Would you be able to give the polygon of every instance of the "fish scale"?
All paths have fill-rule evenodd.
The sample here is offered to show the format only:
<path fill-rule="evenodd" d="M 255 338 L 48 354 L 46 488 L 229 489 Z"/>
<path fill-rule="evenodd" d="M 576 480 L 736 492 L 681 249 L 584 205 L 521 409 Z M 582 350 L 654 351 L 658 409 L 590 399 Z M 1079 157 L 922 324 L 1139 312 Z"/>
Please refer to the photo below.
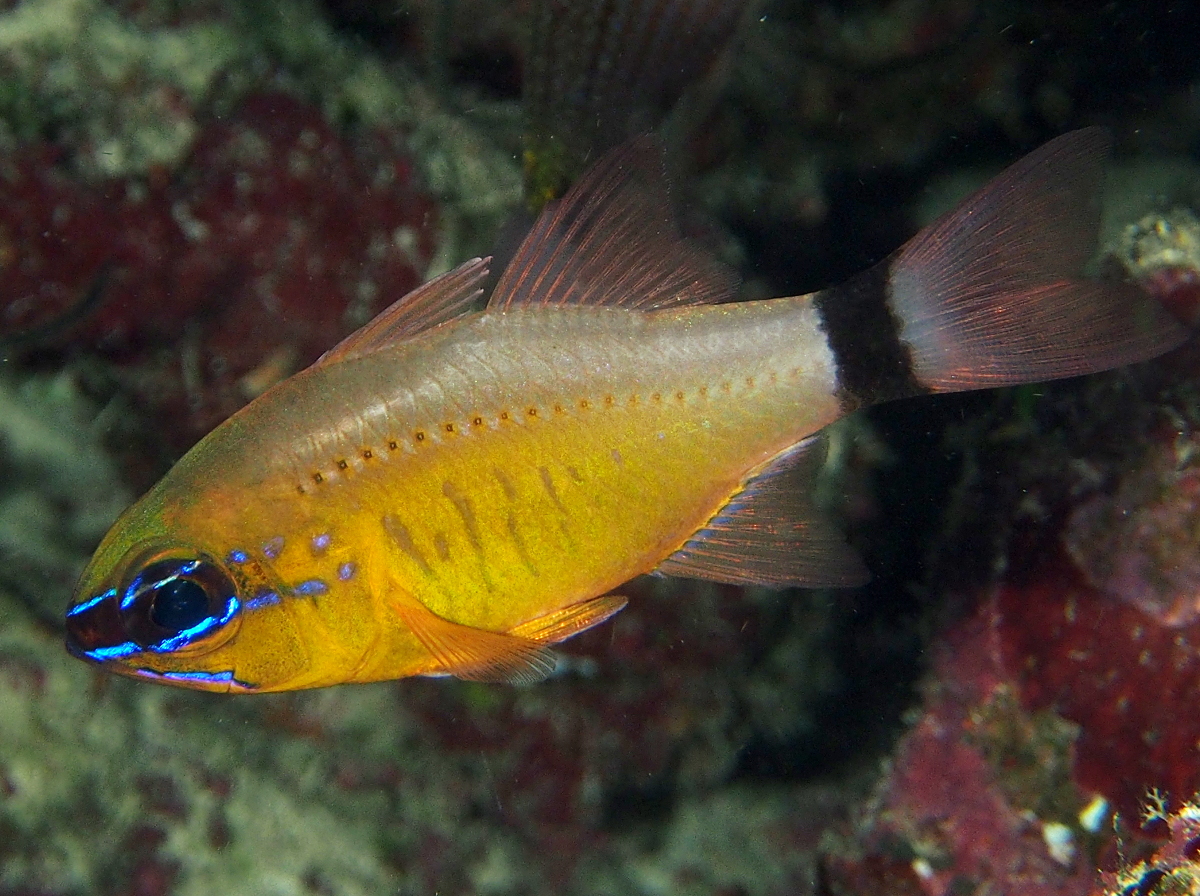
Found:
<path fill-rule="evenodd" d="M 508 380 L 527 381 L 535 368 L 557 369 L 562 353 L 547 362 L 539 346 L 547 340 L 578 346 L 575 356 L 606 357 L 609 378 L 575 383 L 557 376 L 538 392 L 517 389 L 490 378 L 451 407 L 423 406 L 403 418 L 393 414 L 373 428 L 406 434 L 427 433 L 420 445 L 380 464 L 371 478 L 404 483 L 403 497 L 363 501 L 356 489 L 370 486 L 347 476 L 345 492 L 332 477 L 311 497 L 332 520 L 348 516 L 336 503 L 393 506 L 428 564 L 435 558 L 434 533 L 441 533 L 452 542 L 450 565 L 457 593 L 451 598 L 441 588 L 416 586 L 418 597 L 434 611 L 474 625 L 505 629 L 532 616 L 528 609 L 508 604 L 502 616 L 458 606 L 489 590 L 485 580 L 489 565 L 508 570 L 535 605 L 550 598 L 545 587 L 568 596 L 579 591 L 563 569 L 548 573 L 557 555 L 582 583 L 592 583 L 599 572 L 572 552 L 580 543 L 600 541 L 616 555 L 630 556 L 661 551 L 664 535 L 640 535 L 648 547 L 605 542 L 608 533 L 632 534 L 637 519 L 662 519 L 662 524 L 643 528 L 665 532 L 677 545 L 726 500 L 744 471 L 836 416 L 836 404 L 828 402 L 824 420 L 779 413 L 778 404 L 795 406 L 816 384 L 829 393 L 830 383 L 806 381 L 791 398 L 743 385 L 754 374 L 766 382 L 762 328 L 746 308 L 662 312 L 657 323 L 636 312 L 562 314 L 549 327 L 539 317 L 512 312 L 497 320 L 478 318 L 416 354 L 427 381 L 436 383 L 442 363 L 456 369 L 503 370 Z M 520 495 L 516 527 L 542 560 L 548 585 L 533 582 L 509 533 L 506 511 L 514 504 L 491 471 L 506 456 L 505 474 Z M 472 506 L 480 529 L 491 534 L 483 554 L 497 559 L 479 561 L 462 516 L 446 493 L 447 483 Z M 344 385 L 329 377 L 320 390 L 339 396 L 330 413 L 353 401 L 353 382 L 376 379 L 347 366 Z M 805 360 L 791 323 L 778 326 L 781 369 Z M 740 328 L 742 342 L 753 339 L 752 374 L 731 368 L 727 360 Z M 444 435 L 445 420 L 462 415 L 458 407 L 476 407 L 489 423 L 483 427 L 460 424 L 461 434 Z M 695 345 L 662 352 L 651 330 L 674 334 L 682 323 Z M 329 431 L 342 428 L 340 422 L 321 418 L 321 405 L 305 404 L 306 425 Z M 627 560 L 606 575 L 614 585 L 654 565 Z M 416 581 L 428 575 L 401 549 L 391 561 Z M 703 492 L 672 501 L 685 483 L 713 483 Z M 361 363 L 403 370 L 396 360 L 384 354 Z M 702 460 L 672 464 L 687 446 Z M 465 360 L 462 356 L 482 343 L 488 351 Z M 611 459 L 614 450 L 630 460 L 619 466 Z M 769 420 L 788 420 L 788 427 L 763 425 Z M 366 529 L 378 514 L 365 509 Z M 710 371 L 723 368 L 724 374 L 713 383 Z M 690 358 L 690 371 L 677 366 L 683 357 Z M 636 353 L 626 348 L 641 341 L 646 345 Z"/>
<path fill-rule="evenodd" d="M 111 529 L 82 577 L 67 619 L 69 649 L 125 674 L 188 687 L 230 691 L 271 691 L 428 674 L 479 680 L 536 681 L 554 668 L 545 647 L 605 620 L 625 604 L 609 592 L 634 576 L 654 571 L 738 584 L 849 586 L 863 581 L 864 569 L 810 499 L 821 456 L 814 433 L 854 408 L 899 398 L 1072 376 L 1152 357 L 1182 342 L 1184 330 L 1131 286 L 1087 281 L 1080 274 L 1096 230 L 1094 195 L 1108 143 L 1096 129 L 1065 135 L 1027 157 L 867 273 L 816 294 L 729 304 L 735 280 L 672 228 L 658 161 L 643 141 L 618 148 L 544 211 L 500 278 L 484 312 L 473 310 L 488 263 L 478 258 L 418 288 L 297 375 L 268 391 L 206 437 Z"/>

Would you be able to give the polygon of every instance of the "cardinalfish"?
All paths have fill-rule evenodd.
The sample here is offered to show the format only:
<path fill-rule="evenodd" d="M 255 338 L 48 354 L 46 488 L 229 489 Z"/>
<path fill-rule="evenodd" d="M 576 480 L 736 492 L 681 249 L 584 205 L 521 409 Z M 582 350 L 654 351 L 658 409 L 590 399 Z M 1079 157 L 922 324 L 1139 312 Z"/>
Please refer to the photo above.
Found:
<path fill-rule="evenodd" d="M 674 230 L 656 153 L 645 141 L 619 146 L 543 212 L 480 311 L 474 308 L 489 261 L 474 259 L 411 292 L 305 370 L 272 388 L 208 435 L 114 525 L 83 574 L 67 616 L 67 645 L 75 655 L 142 679 L 214 691 L 265 692 L 424 675 L 451 675 L 473 680 L 537 681 L 554 665 L 547 647 L 608 619 L 626 603 L 613 589 L 646 572 L 767 586 L 851 586 L 864 581 L 863 566 L 810 502 L 819 430 L 856 408 L 900 398 L 1069 377 L 1148 359 L 1180 343 L 1186 334 L 1163 311 L 1130 286 L 1081 278 L 1098 230 L 1095 197 L 1108 144 L 1102 130 L 1068 133 L 1029 155 L 873 268 L 841 285 L 809 295 L 730 303 L 736 279 Z"/>
<path fill-rule="evenodd" d="M 591 160 L 634 135 L 657 128 L 670 108 L 680 120 L 667 130 L 686 130 L 686 118 L 699 116 L 704 105 L 694 96 L 680 108 L 680 98 L 706 84 L 711 92 L 722 72 L 721 59 L 750 3 L 741 0 L 534 0 L 529 11 L 529 39 L 525 54 L 522 99 L 526 117 L 523 155 L 527 208 L 537 213 L 547 201 L 560 197 Z"/>

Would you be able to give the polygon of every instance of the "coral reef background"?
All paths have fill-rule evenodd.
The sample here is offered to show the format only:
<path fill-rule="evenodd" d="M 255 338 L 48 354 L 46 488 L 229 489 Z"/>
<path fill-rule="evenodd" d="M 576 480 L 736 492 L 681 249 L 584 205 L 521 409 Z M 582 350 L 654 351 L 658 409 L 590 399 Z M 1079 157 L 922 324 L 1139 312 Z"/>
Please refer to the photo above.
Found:
<path fill-rule="evenodd" d="M 530 689 L 418 680 L 240 700 L 109 678 L 65 655 L 60 617 L 76 575 L 114 516 L 213 424 L 320 353 L 420 281 L 492 246 L 522 194 L 522 82 L 529 1 L 10 0 L 0 3 L 0 726 L 0 894 L 63 894 L 776 894 L 1196 892 L 1200 671 L 1200 357 L 1191 345 L 1156 363 L 1073 382 L 899 404 L 854 417 L 832 431 L 827 501 L 839 507 L 876 578 L 860 592 L 777 593 L 662 580 L 639 583 L 618 619 L 565 645 L 562 676 Z M 1098 270 L 1138 279 L 1190 324 L 1200 320 L 1200 67 L 1193 46 L 1200 18 L 1188 4 L 763 0 L 690 106 L 676 188 L 688 227 L 746 274 L 746 298 L 812 290 L 867 267 L 1004 162 L 1069 127 L 1106 123 L 1118 142 Z"/>

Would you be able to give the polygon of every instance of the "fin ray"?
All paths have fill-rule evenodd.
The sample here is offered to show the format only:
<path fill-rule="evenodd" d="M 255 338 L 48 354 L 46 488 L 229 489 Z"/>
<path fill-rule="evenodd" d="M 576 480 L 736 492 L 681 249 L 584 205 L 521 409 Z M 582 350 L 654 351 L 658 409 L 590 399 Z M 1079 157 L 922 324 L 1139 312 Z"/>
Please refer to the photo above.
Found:
<path fill-rule="evenodd" d="M 541 644 L 559 643 L 609 619 L 627 605 L 627 599 L 618 595 L 605 595 L 577 603 L 527 621 L 509 630 L 509 634 L 527 638 Z"/>
<path fill-rule="evenodd" d="M 750 3 L 741 0 L 533 0 L 522 99 L 527 112 L 526 155 L 527 193 L 535 205 L 563 194 L 563 187 L 582 171 L 589 157 L 604 151 L 635 134 L 653 128 L 686 89 L 720 66 L 716 64 Z"/>
<path fill-rule="evenodd" d="M 488 273 L 490 257 L 472 259 L 416 288 L 402 297 L 358 330 L 348 336 L 321 356 L 313 366 L 327 364 L 367 355 L 470 312 L 482 292 L 482 284 Z"/>
<path fill-rule="evenodd" d="M 553 654 L 540 641 L 510 633 L 490 631 L 456 623 L 441 617 L 413 598 L 392 595 L 389 599 L 390 605 L 439 665 L 437 670 L 465 680 L 487 682 L 501 681 L 518 684 L 531 684 L 544 680 L 553 672 L 555 665 Z"/>
<path fill-rule="evenodd" d="M 1157 302 L 1130 284 L 1084 279 L 1084 269 L 1096 248 L 1100 209 L 1098 189 L 1111 142 L 1103 128 L 1089 128 L 1060 136 L 1021 159 L 876 266 L 813 297 L 837 363 L 839 399 L 845 409 L 931 392 L 964 391 L 1071 377 L 1147 360 L 1181 344 L 1188 334 Z"/>
<path fill-rule="evenodd" d="M 678 234 L 665 188 L 661 154 L 650 139 L 637 139 L 621 145 L 596 163 L 561 200 L 547 205 L 505 270 L 489 300 L 488 310 L 569 305 L 610 306 L 649 310 L 692 304 L 712 304 L 731 298 L 737 286 L 736 274 Z"/>
<path fill-rule="evenodd" d="M 1100 211 L 1098 191 L 1111 142 L 1103 128 L 1088 128 L 1060 136 L 1024 157 L 900 249 L 890 265 L 890 303 L 901 322 L 900 339 L 912 349 L 913 372 L 921 384 L 934 391 L 954 391 L 1041 381 L 1090 373 L 1148 359 L 1180 343 L 1187 334 L 1159 305 L 1130 285 L 1082 279 L 1083 269 L 1096 249 Z"/>
<path fill-rule="evenodd" d="M 868 574 L 835 525 L 828 521 L 810 501 L 813 481 L 823 460 L 823 453 L 815 448 L 822 439 L 815 437 L 796 444 L 760 467 L 726 506 L 674 554 L 658 565 L 658 573 L 743 585 L 826 587 L 853 587 L 867 582 Z"/>

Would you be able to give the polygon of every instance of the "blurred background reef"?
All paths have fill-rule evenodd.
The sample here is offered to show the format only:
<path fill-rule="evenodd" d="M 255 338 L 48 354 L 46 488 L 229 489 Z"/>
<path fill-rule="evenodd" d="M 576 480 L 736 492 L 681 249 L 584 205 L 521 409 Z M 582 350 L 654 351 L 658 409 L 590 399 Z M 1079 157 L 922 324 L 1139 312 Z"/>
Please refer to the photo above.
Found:
<path fill-rule="evenodd" d="M 619 618 L 565 645 L 561 676 L 530 689 L 425 679 L 249 699 L 190 693 L 105 676 L 64 653 L 61 616 L 77 574 L 115 515 L 211 427 L 424 280 L 473 255 L 491 254 L 513 212 L 557 192 L 575 171 L 539 128 L 556 101 L 551 53 L 588 32 L 559 26 L 581 7 L 550 0 L 0 0 L 0 896 L 283 894 L 680 894 L 686 896 L 1200 893 L 1200 812 L 1186 803 L 1200 788 L 1200 364 L 1192 344 L 1152 364 L 1067 383 L 896 404 L 850 418 L 833 430 L 825 487 L 876 577 L 860 592 L 780 593 L 668 580 L 640 582 Z M 635 60 L 644 101 L 616 130 L 652 123 L 689 86 L 666 128 L 684 228 L 743 272 L 745 299 L 811 291 L 867 267 L 1004 164 L 1065 129 L 1103 123 L 1116 137 L 1098 272 L 1137 279 L 1190 325 L 1200 321 L 1200 11 L 1194 4 L 1009 0 L 763 0 L 756 4 L 607 0 L 594 8 L 669 19 L 679 5 L 708 9 L 714 32 L 689 66 L 665 53 Z"/>

